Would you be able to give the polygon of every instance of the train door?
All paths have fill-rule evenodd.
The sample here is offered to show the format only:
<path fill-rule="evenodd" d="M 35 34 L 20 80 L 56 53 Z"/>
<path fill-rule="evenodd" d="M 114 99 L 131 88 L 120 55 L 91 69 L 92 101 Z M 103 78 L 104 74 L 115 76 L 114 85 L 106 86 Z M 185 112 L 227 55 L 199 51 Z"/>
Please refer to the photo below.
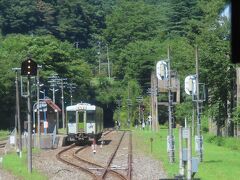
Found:
<path fill-rule="evenodd" d="M 84 126 L 85 128 L 84 124 L 85 120 L 84 121 L 85 114 L 84 116 L 85 112 L 86 111 L 79 111 L 78 114 L 78 123 L 77 128 L 78 126 L 78 132 L 83 133 L 84 131 Z"/>
<path fill-rule="evenodd" d="M 95 118 L 96 120 L 95 111 L 87 111 L 87 115 L 86 113 L 87 119 L 86 124 L 87 128 L 87 132 L 88 134 L 91 133 L 95 134 L 96 132 L 95 127 L 96 129 Z"/>
<path fill-rule="evenodd" d="M 76 134 L 77 132 L 77 123 L 76 125 L 77 119 L 75 118 L 77 118 L 76 114 L 78 113 L 75 111 L 67 111 L 68 128 L 68 134 Z"/>

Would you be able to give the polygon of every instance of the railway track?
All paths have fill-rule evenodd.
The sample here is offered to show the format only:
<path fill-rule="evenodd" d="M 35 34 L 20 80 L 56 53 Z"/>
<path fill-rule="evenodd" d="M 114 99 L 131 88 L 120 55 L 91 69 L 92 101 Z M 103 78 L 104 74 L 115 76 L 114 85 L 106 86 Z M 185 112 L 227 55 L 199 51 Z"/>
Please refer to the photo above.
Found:
<path fill-rule="evenodd" d="M 94 179 L 96 180 L 105 179 L 114 179 L 131 180 L 132 160 L 132 151 L 131 132 L 128 132 L 129 137 L 128 150 L 125 154 L 127 155 L 127 159 L 128 167 L 122 169 L 112 168 L 111 165 L 114 159 L 115 159 L 120 147 L 123 139 L 126 135 L 126 131 L 122 132 L 121 136 L 118 141 L 114 147 L 114 149 L 110 156 L 111 157 L 103 157 L 106 158 L 104 159 L 109 158 L 106 165 L 102 165 L 105 163 L 98 162 L 94 162 L 91 160 L 81 157 L 79 157 L 79 154 L 84 154 L 84 151 L 90 151 L 90 147 L 88 146 L 84 146 L 77 149 L 76 150 L 77 146 L 73 145 L 61 151 L 57 154 L 57 159 L 64 163 L 72 166 L 86 173 Z M 109 135 L 109 132 L 105 134 L 105 138 L 107 134 Z"/>
<path fill-rule="evenodd" d="M 4 148 L 6 145 L 6 143 L 0 143 L 0 148 Z"/>
<path fill-rule="evenodd" d="M 66 148 L 58 153 L 56 157 L 57 157 L 58 160 L 66 164 L 74 167 L 84 172 L 90 176 L 94 179 L 97 179 L 97 177 L 93 172 L 89 170 L 85 167 L 80 164 L 80 161 L 76 161 L 76 160 L 73 155 L 76 150 L 73 149 L 77 147 L 74 143 L 74 145 L 72 145 L 67 148 Z M 82 149 L 86 148 L 86 146 L 85 146 L 80 149 Z"/>
<path fill-rule="evenodd" d="M 0 148 L 4 148 L 6 146 L 7 142 L 6 140 L 2 140 L 4 141 L 0 141 Z"/>

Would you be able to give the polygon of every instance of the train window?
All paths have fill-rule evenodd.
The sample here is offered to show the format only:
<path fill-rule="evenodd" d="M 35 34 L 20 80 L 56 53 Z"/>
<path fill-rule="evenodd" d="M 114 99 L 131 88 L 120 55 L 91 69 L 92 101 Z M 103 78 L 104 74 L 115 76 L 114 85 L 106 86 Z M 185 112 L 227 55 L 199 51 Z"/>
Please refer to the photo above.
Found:
<path fill-rule="evenodd" d="M 84 121 L 84 112 L 78 112 L 79 118 L 79 123 L 85 122 Z"/>
<path fill-rule="evenodd" d="M 68 116 L 68 119 L 69 123 L 76 123 L 76 112 L 74 111 L 69 111 L 67 112 Z"/>
<path fill-rule="evenodd" d="M 95 120 L 95 112 L 94 114 L 95 111 L 91 112 L 87 112 L 87 122 L 94 122 Z"/>

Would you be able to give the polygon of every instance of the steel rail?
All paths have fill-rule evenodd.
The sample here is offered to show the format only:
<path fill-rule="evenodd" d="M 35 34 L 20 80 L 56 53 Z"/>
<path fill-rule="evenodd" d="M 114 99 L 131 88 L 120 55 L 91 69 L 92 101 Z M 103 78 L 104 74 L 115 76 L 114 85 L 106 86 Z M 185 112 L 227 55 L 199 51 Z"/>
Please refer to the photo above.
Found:
<path fill-rule="evenodd" d="M 81 151 L 85 149 L 81 148 L 79 149 L 75 152 L 74 153 L 74 158 L 78 160 L 93 166 L 97 166 L 98 168 L 105 169 L 105 167 L 99 164 L 95 163 L 94 163 L 83 158 L 81 158 L 78 156 L 76 155 Z M 113 170 L 107 170 L 111 173 L 114 174 L 124 180 L 126 180 L 125 176 Z M 99 179 L 101 179 L 100 177 Z"/>
<path fill-rule="evenodd" d="M 123 138 L 125 134 L 125 131 L 124 131 L 117 146 L 115 150 L 112 154 L 107 164 L 107 166 L 106 166 L 102 175 L 100 178 L 101 179 L 105 179 L 105 177 L 107 173 L 109 170 L 109 168 L 115 156 L 117 151 L 118 151 L 119 148 Z M 126 179 L 125 176 L 124 179 Z"/>
<path fill-rule="evenodd" d="M 131 180 L 132 178 L 132 133 L 130 130 L 129 134 L 130 132 L 129 137 L 129 143 L 128 158 L 128 171 L 127 176 L 128 180 Z"/>
<path fill-rule="evenodd" d="M 74 145 L 72 145 L 67 148 L 66 148 L 58 153 L 56 156 L 58 160 L 64 163 L 72 166 L 85 172 L 91 176 L 92 178 L 93 176 L 93 179 L 97 180 L 97 177 L 94 173 L 87 169 L 81 166 L 77 165 L 62 158 L 61 155 L 65 152 L 75 147 L 76 147 L 75 143 Z M 81 148 L 79 149 L 83 149 L 87 147 L 85 146 Z"/>

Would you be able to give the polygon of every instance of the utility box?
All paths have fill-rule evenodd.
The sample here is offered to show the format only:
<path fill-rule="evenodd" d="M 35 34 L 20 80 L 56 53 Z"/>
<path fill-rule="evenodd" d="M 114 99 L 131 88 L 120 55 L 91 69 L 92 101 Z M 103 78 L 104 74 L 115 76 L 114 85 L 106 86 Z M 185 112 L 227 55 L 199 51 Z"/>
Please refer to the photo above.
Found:
<path fill-rule="evenodd" d="M 187 148 L 183 148 L 182 151 L 182 160 L 186 162 L 187 160 Z"/>
<path fill-rule="evenodd" d="M 199 158 L 195 157 L 192 157 L 192 173 L 196 173 L 198 171 L 198 167 L 200 160 L 199 162 Z"/>

